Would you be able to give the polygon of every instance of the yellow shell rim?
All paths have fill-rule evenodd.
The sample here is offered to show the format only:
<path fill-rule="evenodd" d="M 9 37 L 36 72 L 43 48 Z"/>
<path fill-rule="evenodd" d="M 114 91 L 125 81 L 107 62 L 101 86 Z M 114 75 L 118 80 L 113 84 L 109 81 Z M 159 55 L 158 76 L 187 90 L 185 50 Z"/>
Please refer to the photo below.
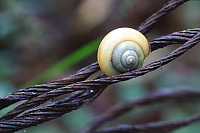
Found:
<path fill-rule="evenodd" d="M 119 28 L 114 30 L 110 32 L 104 37 L 99 46 L 97 56 L 98 62 L 102 72 L 108 76 L 113 76 L 120 73 L 113 68 L 112 64 L 111 59 L 113 49 L 120 43 L 126 41 L 132 41 L 136 43 L 142 48 L 145 58 L 149 55 L 150 51 L 150 47 L 148 41 L 144 35 L 138 31 L 134 29 L 124 27 L 126 28 Z"/>

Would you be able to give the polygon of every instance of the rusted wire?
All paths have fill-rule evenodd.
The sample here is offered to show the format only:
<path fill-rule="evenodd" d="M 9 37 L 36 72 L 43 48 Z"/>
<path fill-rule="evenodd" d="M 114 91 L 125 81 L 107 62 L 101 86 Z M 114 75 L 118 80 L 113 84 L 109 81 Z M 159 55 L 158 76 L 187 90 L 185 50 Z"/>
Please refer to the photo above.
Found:
<path fill-rule="evenodd" d="M 146 66 L 131 72 L 111 77 L 105 77 L 97 79 L 85 81 L 77 82 L 55 90 L 45 93 L 45 95 L 38 96 L 37 98 L 29 101 L 24 105 L 19 107 L 23 110 L 30 104 L 34 107 L 35 103 L 37 106 L 37 102 L 41 103 L 42 102 L 52 97 L 52 95 L 59 95 L 77 91 L 84 91 L 86 92 L 81 94 L 75 97 L 66 97 L 67 101 L 63 100 L 54 103 L 38 109 L 32 110 L 26 113 L 21 116 L 6 120 L 4 117 L 4 120 L 0 121 L 0 131 L 16 131 L 20 129 L 38 124 L 49 120 L 57 117 L 63 114 L 79 108 L 84 105 L 89 103 L 92 101 L 110 84 L 137 77 L 143 75 L 156 69 L 168 63 L 181 55 L 199 42 L 200 42 L 200 33 L 199 33 L 196 35 L 191 39 L 171 53 L 165 57 L 162 58 L 157 61 L 153 62 Z M 13 112 L 16 116 L 15 112 L 19 111 L 17 110 Z M 8 127 L 10 128 L 5 128 Z"/>
<path fill-rule="evenodd" d="M 25 89 L 23 89 L 0 98 L 0 109 L 4 108 L 16 102 L 23 100 L 27 100 L 26 102 L 20 105 L 5 115 L 0 119 L 0 132 L 12 132 L 44 122 L 58 117 L 63 114 L 79 108 L 92 102 L 108 85 L 126 80 L 140 76 L 152 71 L 170 62 L 181 55 L 194 46 L 200 41 L 200 28 L 196 28 L 170 34 L 154 40 L 150 42 L 152 51 L 165 46 L 173 44 L 183 44 L 173 52 L 157 61 L 153 62 L 146 66 L 138 69 L 134 71 L 126 73 L 111 77 L 99 77 L 93 80 L 89 80 L 83 81 L 99 69 L 98 63 L 96 62 L 82 69 L 76 73 L 68 77 L 61 80 L 54 81 L 44 84 L 40 85 L 36 85 Z M 158 11 L 157 18 L 154 14 L 142 24 L 139 29 L 145 34 L 157 21 L 170 11 L 176 7 L 187 1 L 188 0 L 172 0 L 165 5 L 164 5 L 162 9 Z M 57 97 L 64 94 L 70 94 L 66 98 L 45 106 L 36 108 L 34 108 L 38 106 L 52 98 Z M 22 114 L 25 110 L 27 113 Z M 31 109 L 30 112 L 26 110 Z"/>
<path fill-rule="evenodd" d="M 69 76 L 69 77 L 59 80 L 50 82 L 45 84 L 32 86 L 24 89 L 21 89 L 16 92 L 10 94 L 6 96 L 0 98 L 0 105 L 0 109 L 4 108 L 16 102 L 23 100 L 27 100 L 32 98 L 37 97 L 37 96 L 58 88 L 63 87 L 66 85 L 80 81 L 82 81 L 89 77 L 90 75 L 99 70 L 99 67 L 97 62 L 96 62 L 80 70 L 74 74 Z M 190 39 L 195 35 L 200 32 L 200 28 L 193 28 L 195 29 L 190 29 L 181 31 L 179 32 L 175 32 L 171 34 L 157 38 L 149 42 L 151 47 L 151 50 L 152 52 L 160 48 L 167 47 L 165 46 L 176 44 L 182 44 L 189 40 Z"/>
<path fill-rule="evenodd" d="M 77 84 L 75 83 L 76 84 L 70 84 L 73 86 L 72 88 L 68 88 L 66 89 L 67 86 L 62 84 L 61 85 L 59 90 L 65 90 L 61 92 L 59 94 L 57 89 L 55 89 L 53 90 L 38 96 L 38 97 L 31 99 L 28 101 L 18 106 L 18 107 L 11 111 L 1 118 L 0 119 L 1 120 L 9 119 L 27 110 L 28 109 L 35 107 L 43 103 L 53 97 L 55 97 L 59 96 L 63 94 L 66 94 L 80 90 L 83 90 L 79 88 L 74 88 L 74 86 L 77 86 Z M 155 48 L 155 47 L 160 48 L 160 45 L 164 46 L 163 43 L 166 45 L 169 45 L 169 42 L 170 41 L 173 41 L 176 45 L 176 43 L 180 43 L 184 42 L 192 37 L 191 35 L 194 35 L 200 32 L 200 28 L 195 28 L 197 29 L 191 29 L 179 32 L 176 32 L 169 35 L 158 38 L 150 42 L 151 46 Z M 106 82 L 98 84 L 95 83 L 95 80 L 83 82 L 77 82 L 79 85 L 78 86 L 81 86 L 87 83 L 88 84 L 87 82 L 91 82 L 91 85 L 86 85 L 87 87 L 91 87 L 90 89 L 92 89 L 92 87 L 97 86 L 99 84 L 100 87 L 106 86 L 113 83 L 113 79 L 107 78 L 101 78 L 96 80 L 100 80 L 100 82 L 106 81 Z M 56 86 L 60 85 L 61 81 L 60 80 L 58 85 L 56 81 L 50 83 L 56 83 Z M 124 76 L 120 76 L 120 78 L 126 78 L 130 79 L 126 75 Z M 138 73 L 136 75 L 135 73 L 131 75 L 139 76 Z M 183 37 L 182 38 L 184 32 L 185 33 L 185 37 Z M 139 70 L 139 73 L 140 72 L 145 71 L 143 70 Z M 107 79 L 108 79 L 111 81 L 109 84 Z M 119 78 L 117 82 L 122 81 Z M 158 65 L 156 66 L 162 66 L 162 64 Z M 186 36 L 188 34 L 191 36 Z M 133 71 L 136 72 L 138 71 L 138 70 Z M 116 77 L 112 77 L 112 78 L 116 78 L 117 76 Z M 170 40 L 168 41 L 167 39 L 169 39 Z M 66 83 L 66 80 L 62 80 L 65 81 Z M 182 35 L 182 36 L 178 36 L 181 35 Z M 151 68 L 153 67 L 148 67 Z M 144 69 L 147 70 L 146 68 Z M 122 79 L 125 80 L 127 79 Z M 167 58 L 169 58 L 168 56 Z M 91 66 L 93 66 L 92 64 Z M 91 68 L 90 66 L 89 68 Z M 93 68 L 92 70 L 94 70 Z M 154 63 L 155 65 L 155 62 Z M 85 74 L 85 71 L 84 72 Z M 79 72 L 78 73 L 79 75 Z M 115 81 L 116 83 L 116 80 Z M 94 86 L 91 86 L 92 85 Z"/>
<path fill-rule="evenodd" d="M 190 124 L 195 121 L 200 120 L 200 114 L 197 114 L 190 117 L 179 120 L 169 121 L 164 122 L 162 121 L 149 123 L 147 124 L 133 125 L 135 126 L 129 125 L 122 125 L 115 127 L 104 129 L 100 131 L 92 132 L 90 133 L 169 133 L 169 132 L 182 127 Z"/>
<path fill-rule="evenodd" d="M 171 0 L 163 6 L 164 7 L 160 9 L 160 10 L 153 14 L 141 24 L 138 28 L 139 31 L 143 33 L 145 33 L 149 32 L 152 28 L 157 22 L 159 20 L 172 10 L 176 8 L 178 4 L 179 5 L 180 5 L 184 3 L 185 2 L 190 1 L 188 0 Z"/>
<path fill-rule="evenodd" d="M 157 103 L 166 101 L 171 100 L 180 100 L 184 101 L 185 100 L 189 100 L 200 97 L 200 91 L 197 91 L 197 89 L 187 88 L 179 89 L 181 88 L 173 88 L 173 89 L 161 91 L 152 92 L 141 97 L 137 99 L 124 103 L 119 104 L 112 107 L 105 112 L 101 115 L 99 115 L 95 118 L 94 118 L 92 122 L 88 124 L 85 129 L 80 130 L 80 132 L 78 133 L 90 133 L 94 131 L 105 123 L 115 119 L 131 110 L 142 106 L 155 104 Z M 140 131 L 141 132 L 145 130 L 150 130 L 153 128 L 147 125 L 144 128 L 142 125 L 140 126 L 133 126 L 132 132 L 134 130 L 136 130 L 135 127 L 143 127 Z M 176 122 L 176 127 L 181 126 L 181 125 L 184 126 L 183 122 L 180 126 L 180 122 Z M 158 129 L 154 129 L 153 132 L 159 131 L 158 130 Z M 121 131 L 119 129 L 119 128 L 114 129 L 117 130 Z M 197 117 L 199 118 L 194 120 L 196 120 L 200 119 L 200 117 Z M 156 123 L 154 124 L 155 126 L 153 127 L 156 127 Z M 138 128 L 137 132 L 139 132 L 139 130 Z M 106 132 L 106 131 L 107 130 L 103 131 Z"/>
<path fill-rule="evenodd" d="M 16 92 L 10 94 L 6 96 L 0 98 L 0 109 L 2 109 L 12 104 L 22 100 L 28 100 L 34 97 L 36 97 L 46 92 L 62 87 L 71 83 L 75 83 L 76 82 L 85 80 L 87 78 L 93 73 L 99 70 L 99 67 L 97 62 L 94 63 L 82 69 L 76 73 L 66 78 L 48 83 L 40 85 L 36 85 L 23 89 L 21 89 Z M 141 33 L 145 34 L 151 29 L 153 25 L 161 19 L 165 15 L 169 13 L 169 12 L 188 0 L 171 0 L 166 4 L 157 12 L 149 17 L 145 22 L 140 25 L 138 29 Z M 161 44 L 160 48 L 161 47 L 165 47 L 163 46 L 173 44 L 173 42 L 169 43 L 171 42 L 168 40 L 163 40 L 163 42 L 159 42 L 157 39 L 157 44 Z M 178 37 L 173 39 L 177 40 L 175 41 L 175 45 L 177 43 L 183 44 L 184 42 L 184 40 L 180 40 L 181 42 L 177 41 Z M 190 40 L 191 36 L 189 36 L 190 33 L 192 34 L 192 32 L 190 32 L 187 37 L 186 38 L 185 43 L 189 38 Z M 159 47 L 158 45 L 154 47 L 152 47 L 152 51 L 156 50 L 157 47 Z M 193 34 L 192 38 L 194 36 Z M 156 42 L 154 43 L 155 45 L 156 43 Z"/>
<path fill-rule="evenodd" d="M 76 74 L 71 75 L 66 78 L 59 80 L 54 81 L 44 84 L 40 85 L 36 85 L 23 89 L 21 89 L 17 91 L 6 96 L 0 97 L 0 109 L 2 109 L 12 104 L 22 100 L 28 100 L 34 97 L 38 97 L 37 96 L 49 91 L 62 87 L 63 87 L 66 85 L 87 79 L 90 75 L 99 70 L 99 67 L 97 62 L 95 62 L 88 66 L 84 68 L 83 68 L 75 73 Z"/>

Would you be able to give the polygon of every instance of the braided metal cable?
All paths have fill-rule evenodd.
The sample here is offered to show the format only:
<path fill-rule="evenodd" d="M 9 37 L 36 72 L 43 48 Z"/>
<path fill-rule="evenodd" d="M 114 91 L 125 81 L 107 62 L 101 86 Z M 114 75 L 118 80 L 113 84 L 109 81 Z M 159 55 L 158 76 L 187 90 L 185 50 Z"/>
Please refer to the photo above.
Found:
<path fill-rule="evenodd" d="M 87 104 L 94 100 L 103 90 L 107 85 L 125 80 L 126 80 L 140 76 L 152 71 L 168 63 L 181 55 L 189 49 L 196 45 L 200 40 L 200 33 L 198 33 L 198 34 L 175 50 L 165 57 L 162 58 L 157 61 L 151 63 L 144 67 L 138 69 L 134 71 L 127 73 L 111 77 L 105 77 L 97 79 L 85 81 L 78 82 L 73 84 L 70 84 L 64 87 L 48 92 L 42 97 L 37 97 L 37 99 L 32 100 L 28 101 L 28 104 L 23 105 L 21 109 L 26 109 L 26 106 L 30 104 L 34 104 L 31 106 L 34 106 L 38 101 L 41 102 L 53 96 L 51 95 L 59 95 L 68 93 L 70 90 L 71 92 L 78 91 L 83 91 L 87 92 L 82 94 L 77 97 L 70 97 L 70 102 L 66 102 L 65 100 L 61 100 L 59 101 L 44 107 L 30 111 L 26 113 L 21 116 L 12 118 L 13 119 L 4 120 L 0 121 L 0 131 L 14 131 L 40 123 L 44 122 L 57 117 L 65 113 L 72 111 L 72 110 L 80 108 L 82 105 Z M 8 126 L 10 126 L 6 130 L 4 128 Z M 12 124 L 13 128 L 10 127 L 11 126 Z"/>
<path fill-rule="evenodd" d="M 76 73 L 68 77 L 61 80 L 54 81 L 44 84 L 40 85 L 36 85 L 28 88 L 22 89 L 16 92 L 0 98 L 0 109 L 4 108 L 18 101 L 24 100 L 28 100 L 3 116 L 0 120 L 0 132 L 11 132 L 15 131 L 41 123 L 55 118 L 63 114 L 79 108 L 92 102 L 108 85 L 126 80 L 140 76 L 152 71 L 170 62 L 181 55 L 194 46 L 200 41 L 200 28 L 197 28 L 173 33 L 172 34 L 155 39 L 152 41 L 150 43 L 152 51 L 172 44 L 183 44 L 173 52 L 162 58 L 143 67 L 131 72 L 126 73 L 111 77 L 99 77 L 93 80 L 89 80 L 83 81 L 99 69 L 98 63 L 96 62 L 82 69 Z M 152 25 L 170 11 L 188 0 L 172 0 L 165 5 L 164 4 L 163 10 L 159 10 L 156 19 L 153 14 L 152 19 L 146 19 L 149 21 L 155 21 L 152 23 L 146 23 L 146 27 L 144 22 L 140 28 L 139 28 L 142 33 L 145 33 L 149 30 L 144 30 L 152 27 Z M 34 108 L 45 102 L 52 98 L 57 97 L 64 94 L 71 94 L 63 99 L 48 105 L 42 107 Z M 21 114 L 23 111 L 27 111 L 27 113 Z M 31 109 L 30 111 L 26 110 Z"/>
<path fill-rule="evenodd" d="M 15 92 L 3 97 L 0 97 L 0 105 L 0 109 L 2 109 L 12 104 L 22 100 L 27 100 L 42 94 L 49 91 L 63 86 L 72 83 L 84 80 L 88 77 L 93 73 L 99 70 L 99 67 L 97 62 L 94 63 L 82 69 L 76 73 L 66 78 L 48 83 L 47 84 L 37 85 L 32 86 L 24 89 L 21 89 Z M 151 29 L 153 25 L 172 10 L 188 0 L 171 0 L 166 4 L 157 12 L 152 15 L 144 21 L 145 22 L 141 24 L 138 29 L 141 33 L 145 34 Z M 166 42 L 159 42 L 159 41 L 157 42 L 163 45 L 161 46 L 164 46 L 168 43 Z M 152 51 L 155 50 L 156 47 L 152 47 Z M 173 41 L 172 43 L 169 44 L 173 44 Z M 178 43 L 182 44 L 181 42 Z M 190 38 L 189 36 L 188 40 Z"/>
<path fill-rule="evenodd" d="M 77 83 L 81 85 L 78 86 L 84 86 L 82 85 L 86 83 L 84 82 L 80 82 L 82 83 L 77 82 L 74 84 L 70 84 L 74 87 L 65 88 L 68 87 L 65 85 L 64 87 L 61 83 L 61 87 L 59 89 L 55 89 L 32 99 L 18 106 L 18 107 L 11 111 L 1 118 L 0 119 L 1 120 L 9 119 L 29 109 L 39 105 L 52 98 L 52 97 L 56 97 L 61 95 L 66 94 L 77 91 L 78 90 L 82 90 L 79 88 L 75 88 L 76 85 L 77 87 Z M 197 29 L 193 29 L 185 30 L 180 32 L 176 32 L 169 35 L 158 38 L 150 42 L 151 45 L 154 49 L 159 48 L 164 46 L 169 45 L 169 41 L 173 41 L 175 45 L 176 44 L 179 44 L 184 42 L 188 40 L 193 36 L 199 32 L 200 32 L 200 28 L 195 28 Z M 106 86 L 109 84 L 115 83 L 113 81 L 117 82 L 115 81 L 117 80 L 107 78 L 106 79 L 102 78 L 96 80 L 105 81 L 107 82 L 103 83 L 102 82 L 98 85 L 101 86 L 99 87 Z M 92 87 L 96 86 L 97 88 L 97 85 L 94 80 L 90 81 L 86 81 L 86 82 L 91 82 L 92 86 L 90 86 L 88 87 Z M 141 72 L 141 70 L 136 70 L 132 72 L 137 72 L 137 71 Z M 120 76 L 121 78 L 126 77 L 128 76 L 126 75 L 124 76 Z M 59 93 L 58 94 L 59 90 L 64 90 L 64 93 L 63 91 Z M 118 79 L 117 83 L 118 82 L 123 81 L 120 79 Z M 185 34 L 185 37 L 182 37 L 183 35 L 184 32 Z M 108 79 L 112 82 L 108 83 Z M 128 79 L 124 79 L 122 80 L 126 80 Z M 88 83 L 87 84 L 86 86 L 88 86 Z M 155 64 L 155 63 L 156 62 L 152 63 Z M 162 66 L 162 64 L 159 65 Z M 57 83 L 56 86 L 58 86 Z M 188 36 L 186 36 L 187 35 L 188 33 Z M 131 78 L 133 77 L 128 77 Z M 57 82 L 52 82 L 55 83 Z M 151 68 L 150 66 L 149 68 Z M 142 71 L 144 71 L 143 69 Z M 91 89 L 93 88 L 89 88 Z M 145 70 L 146 72 L 146 69 Z M 130 75 L 130 72 L 129 73 Z M 137 74 L 136 75 L 137 77 Z"/>
<path fill-rule="evenodd" d="M 162 102 L 166 102 L 170 100 L 179 100 L 184 101 L 194 99 L 194 98 L 199 99 L 200 93 L 200 91 L 196 91 L 198 90 L 190 87 L 184 88 L 175 88 L 177 87 L 169 89 L 166 91 L 165 89 L 153 92 L 151 92 L 145 95 L 140 97 L 137 99 L 131 100 L 131 101 L 115 105 L 100 115 L 99 115 L 90 122 L 86 127 L 86 128 L 80 130 L 78 133 L 89 133 L 93 132 L 107 122 L 116 119 L 129 111 L 130 111 L 139 107 L 145 106 L 147 105 L 151 105 Z M 141 129 L 141 132 L 145 130 L 150 130 L 151 128 L 150 126 L 146 126 L 146 127 Z M 175 122 L 177 123 L 172 123 L 177 126 L 175 127 L 181 126 L 179 127 L 186 125 L 182 123 L 182 124 Z M 159 125 L 158 124 L 154 124 L 154 128 L 156 125 L 159 129 Z M 115 127 L 115 130 L 118 130 L 120 133 L 120 129 Z M 134 126 L 132 131 L 135 130 L 137 130 L 134 128 L 139 126 Z M 199 117 L 194 120 L 198 120 L 200 119 L 200 115 Z M 158 131 L 155 129 L 151 129 L 155 132 Z M 168 129 L 168 128 L 165 122 L 165 124 L 166 128 L 164 129 Z M 108 130 L 106 129 L 107 130 L 102 130 L 102 132 L 104 131 L 105 132 Z M 114 128 L 109 128 L 109 130 L 113 129 Z M 159 123 L 161 122 L 157 122 L 155 123 Z M 169 128 L 171 127 L 170 125 Z M 140 131 L 139 129 L 138 132 Z"/>
<path fill-rule="evenodd" d="M 181 127 L 191 124 L 191 123 L 196 121 L 200 119 L 200 114 L 197 114 L 190 117 L 179 120 L 170 121 L 162 122 L 164 121 L 158 122 L 154 122 L 146 124 L 134 125 L 135 126 L 129 125 L 122 125 L 115 127 L 113 127 L 101 130 L 102 131 L 91 132 L 94 133 L 169 133 L 169 132 Z"/>
<path fill-rule="evenodd" d="M 59 80 L 50 82 L 46 84 L 32 86 L 28 88 L 24 89 L 21 89 L 16 92 L 12 93 L 7 96 L 1 97 L 0 99 L 0 103 L 3 103 L 0 105 L 0 109 L 9 106 L 9 105 L 21 100 L 27 100 L 42 94 L 58 88 L 63 87 L 66 85 L 80 81 L 84 80 L 85 79 L 93 73 L 99 70 L 99 67 L 97 62 L 96 62 L 80 70 L 76 73 L 66 78 Z M 190 39 L 199 32 L 200 32 L 200 28 L 193 28 L 195 29 L 190 29 L 181 31 L 179 32 L 175 32 L 171 34 L 157 38 L 149 42 L 151 47 L 151 51 L 154 51 L 160 48 L 162 48 L 169 45 L 176 44 L 180 44 L 184 43 Z"/>
<path fill-rule="evenodd" d="M 62 87 L 71 83 L 77 82 L 80 81 L 87 79 L 90 75 L 99 70 L 99 67 L 97 62 L 95 62 L 88 66 L 84 68 L 83 68 L 74 74 L 69 76 L 66 78 L 60 80 L 52 81 L 48 83 L 40 85 L 36 85 L 23 89 L 21 89 L 17 91 L 6 96 L 0 97 L 0 109 L 2 109 L 12 104 L 22 100 L 27 100 L 42 94 L 46 92 L 50 91 L 54 89 Z"/>
<path fill-rule="evenodd" d="M 145 33 L 151 30 L 153 26 L 157 23 L 158 20 L 160 20 L 160 18 L 164 17 L 166 14 L 177 7 L 177 5 L 180 5 L 184 3 L 185 2 L 190 1 L 188 0 L 171 0 L 163 6 L 164 7 L 160 9 L 160 10 L 153 14 L 141 24 L 138 28 L 139 31 L 143 33 Z"/>

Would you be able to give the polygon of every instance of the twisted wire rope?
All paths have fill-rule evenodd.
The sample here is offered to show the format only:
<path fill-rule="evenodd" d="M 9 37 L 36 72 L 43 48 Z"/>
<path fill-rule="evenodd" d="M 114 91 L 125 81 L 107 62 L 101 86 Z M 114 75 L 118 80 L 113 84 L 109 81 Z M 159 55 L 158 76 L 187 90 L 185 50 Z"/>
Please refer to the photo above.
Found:
<path fill-rule="evenodd" d="M 168 133 L 178 128 L 191 124 L 191 123 L 196 121 L 200 119 L 200 114 L 197 114 L 190 117 L 179 120 L 167 121 L 151 122 L 151 123 L 136 125 L 121 125 L 114 127 L 106 128 L 102 130 L 93 132 L 90 133 Z"/>
<path fill-rule="evenodd" d="M 134 72 L 132 75 L 130 72 L 127 74 L 131 74 L 128 78 L 128 75 L 124 74 L 118 76 L 119 79 L 119 77 L 122 78 L 117 80 L 119 81 L 116 81 L 117 76 L 115 76 L 110 79 L 109 77 L 96 79 L 96 80 L 87 81 L 77 82 L 76 83 L 61 87 L 59 89 L 55 89 L 37 97 L 30 100 L 18 106 L 18 107 L 11 111 L 1 118 L 0 119 L 1 120 L 9 119 L 31 108 L 41 104 L 53 97 L 60 96 L 58 95 L 67 94 L 76 91 L 84 89 L 87 89 L 92 90 L 93 87 L 96 86 L 94 87 L 100 86 L 100 87 L 109 85 L 110 84 L 124 80 L 128 80 L 129 78 L 133 78 L 134 74 L 136 76 L 140 76 L 138 72 L 142 73 L 141 72 L 143 71 L 150 72 L 145 68 L 148 67 L 148 69 L 152 68 L 151 64 L 152 65 L 156 65 L 155 64 L 160 62 L 158 61 L 150 64 L 149 65 L 151 66 L 149 66 L 143 67 L 137 70 L 133 71 Z M 199 32 L 200 32 L 200 28 L 195 28 L 197 29 L 191 29 L 179 32 L 176 32 L 169 35 L 164 36 L 150 42 L 151 46 L 155 47 L 160 45 L 162 44 L 158 42 L 167 42 L 163 44 L 168 44 L 168 41 L 171 40 L 171 41 L 174 40 L 174 43 L 181 43 L 185 41 L 190 39 L 192 33 L 193 36 Z M 186 38 L 185 36 L 184 40 L 182 37 L 180 38 L 179 34 L 183 34 L 182 33 L 190 34 L 191 35 Z M 82 88 L 82 89 L 79 87 L 85 87 L 83 86 L 89 87 L 91 88 Z M 165 59 L 163 59 L 159 61 L 163 63 L 162 60 L 168 61 Z M 172 59 L 172 57 L 168 56 L 166 57 Z M 163 65 L 164 64 L 160 64 L 159 67 Z M 168 38 L 168 40 L 167 40 L 164 38 Z M 156 67 L 153 68 L 156 69 Z M 110 82 L 110 83 L 108 82 L 109 80 Z M 176 56 L 175 54 L 174 57 Z M 167 60 L 170 61 L 172 60 Z M 96 82 L 101 82 L 99 83 Z"/>
<path fill-rule="evenodd" d="M 0 98 L 0 103 L 4 103 L 0 105 L 1 109 L 6 107 L 16 102 L 23 100 L 28 100 L 3 116 L 0 120 L 0 132 L 11 132 L 15 131 L 41 123 L 58 117 L 63 114 L 79 108 L 92 102 L 108 85 L 140 76 L 152 71 L 170 62 L 184 53 L 189 49 L 196 45 L 200 40 L 200 28 L 195 28 L 173 33 L 156 39 L 150 42 L 151 48 L 152 51 L 173 44 L 184 44 L 166 56 L 160 59 L 134 71 L 126 73 L 111 77 L 99 77 L 93 80 L 89 80 L 83 81 L 99 69 L 98 63 L 96 62 L 82 69 L 76 73 L 68 77 L 61 80 L 54 81 L 44 84 L 40 85 L 36 85 L 28 88 L 23 89 Z M 138 28 L 144 33 L 149 30 L 143 30 L 150 28 L 161 18 L 170 11 L 188 0 L 171 0 L 160 10 L 158 11 L 157 16 L 158 16 L 160 12 L 160 17 L 155 17 L 155 15 L 152 15 L 153 17 L 144 23 Z M 50 104 L 43 107 L 35 108 L 51 98 L 70 93 L 72 94 L 63 99 Z M 28 109 L 32 109 L 24 114 L 20 114 Z M 150 21 L 154 23 L 146 23 Z"/>
<path fill-rule="evenodd" d="M 143 75 L 160 67 L 164 65 L 178 57 L 198 43 L 200 40 L 200 33 L 198 33 L 198 34 L 188 41 L 183 45 L 182 45 L 174 51 L 169 54 L 165 57 L 162 58 L 157 61 L 153 62 L 146 66 L 136 70 L 128 73 L 122 74 L 120 76 L 106 77 L 101 78 L 93 80 L 83 81 L 72 84 L 70 84 L 64 87 L 57 89 L 55 93 L 54 90 L 49 92 L 48 91 L 46 96 L 50 97 L 56 93 L 60 94 L 58 95 L 65 94 L 70 90 L 72 89 L 85 91 L 85 93 L 83 93 L 77 97 L 73 97 L 67 98 L 68 100 L 66 103 L 66 99 L 62 100 L 59 101 L 41 108 L 30 111 L 26 113 L 21 116 L 12 118 L 13 119 L 4 120 L 0 121 L 0 130 L 6 131 L 5 128 L 6 127 L 11 125 L 15 127 L 8 129 L 7 131 L 12 130 L 20 129 L 26 127 L 32 126 L 57 117 L 67 112 L 69 112 L 75 109 L 77 109 L 84 105 L 86 102 L 86 104 L 94 100 L 103 90 L 107 85 L 129 79 L 135 77 Z M 26 109 L 26 105 L 33 104 L 35 104 L 34 101 L 30 100 L 29 104 L 26 104 L 21 108 Z M 46 97 L 41 97 L 43 98 L 38 100 L 43 102 Z"/>
<path fill-rule="evenodd" d="M 181 87 L 174 87 L 176 88 L 171 88 L 166 91 L 167 90 L 161 90 L 153 92 L 151 92 L 143 96 L 136 99 L 132 100 L 131 101 L 115 105 L 100 115 L 99 115 L 90 122 L 86 127 L 86 128 L 80 130 L 78 133 L 89 133 L 93 132 L 98 128 L 107 122 L 111 121 L 132 110 L 142 106 L 151 105 L 161 102 L 166 102 L 170 100 L 180 100 L 184 101 L 189 100 L 199 99 L 200 93 L 200 91 L 196 91 L 198 90 L 190 87 L 185 88 Z M 168 130 L 172 127 L 168 121 L 169 124 L 164 123 L 160 122 L 161 121 L 149 124 L 150 125 L 154 124 L 153 125 L 152 127 L 148 126 L 148 124 L 135 125 L 133 127 L 132 132 L 138 128 L 135 127 L 144 127 L 142 128 L 137 130 L 137 132 L 141 131 L 141 132 L 146 130 L 157 131 L 156 128 L 162 127 L 158 124 L 162 123 L 163 128 L 161 129 L 164 130 Z M 184 120 L 179 121 L 175 121 L 173 122 L 173 126 L 177 128 L 185 125 L 190 123 L 192 121 L 199 120 L 200 116 L 196 115 L 195 119 L 190 119 L 195 117 L 187 118 L 191 120 L 187 122 Z M 112 128 L 108 128 L 111 132 L 111 129 L 118 130 L 120 131 L 118 127 L 114 127 Z M 107 128 L 106 130 L 102 130 L 102 132 L 107 132 Z"/>
<path fill-rule="evenodd" d="M 68 77 L 61 80 L 54 81 L 49 83 L 40 85 L 36 85 L 23 89 L 21 89 L 16 92 L 10 94 L 6 96 L 0 98 L 0 105 L 0 109 L 4 108 L 12 104 L 22 100 L 28 100 L 32 98 L 42 94 L 51 90 L 56 89 L 65 85 L 66 85 L 87 79 L 91 74 L 99 70 L 99 67 L 97 62 L 94 63 L 82 69 L 76 73 Z M 141 24 L 138 29 L 141 33 L 146 34 L 152 27 L 155 23 L 171 11 L 188 0 L 171 0 L 166 4 L 157 12 L 152 15 L 144 21 L 145 22 Z M 157 44 L 162 44 L 160 45 L 164 47 L 166 45 L 173 44 L 174 42 L 171 43 L 166 39 L 161 42 L 157 41 Z M 155 43 L 152 44 L 150 43 L 152 51 L 156 50 L 158 46 L 153 46 Z M 175 42 L 176 45 L 177 41 L 179 42 L 177 43 L 184 44 L 177 40 L 175 39 L 179 39 L 180 40 L 180 38 L 176 37 L 178 38 L 174 38 Z M 191 36 L 187 35 L 185 43 L 188 39 L 190 39 Z M 181 40 L 181 41 L 185 41 L 183 40 Z"/>

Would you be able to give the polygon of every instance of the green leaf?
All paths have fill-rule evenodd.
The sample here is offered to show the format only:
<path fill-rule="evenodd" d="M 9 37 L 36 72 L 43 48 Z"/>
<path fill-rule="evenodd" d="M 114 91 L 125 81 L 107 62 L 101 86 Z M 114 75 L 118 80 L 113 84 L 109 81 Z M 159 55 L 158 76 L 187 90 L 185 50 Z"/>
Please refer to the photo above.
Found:
<path fill-rule="evenodd" d="M 100 37 L 89 43 L 85 45 L 79 49 L 74 52 L 63 59 L 59 61 L 59 62 L 52 66 L 42 73 L 36 77 L 34 78 L 23 86 L 23 88 L 29 86 L 36 84 L 44 83 L 45 82 L 49 80 L 53 77 L 57 75 L 62 73 L 68 69 L 81 61 L 92 54 L 93 53 L 97 51 L 99 45 L 101 40 L 102 40 L 102 37 Z"/>

